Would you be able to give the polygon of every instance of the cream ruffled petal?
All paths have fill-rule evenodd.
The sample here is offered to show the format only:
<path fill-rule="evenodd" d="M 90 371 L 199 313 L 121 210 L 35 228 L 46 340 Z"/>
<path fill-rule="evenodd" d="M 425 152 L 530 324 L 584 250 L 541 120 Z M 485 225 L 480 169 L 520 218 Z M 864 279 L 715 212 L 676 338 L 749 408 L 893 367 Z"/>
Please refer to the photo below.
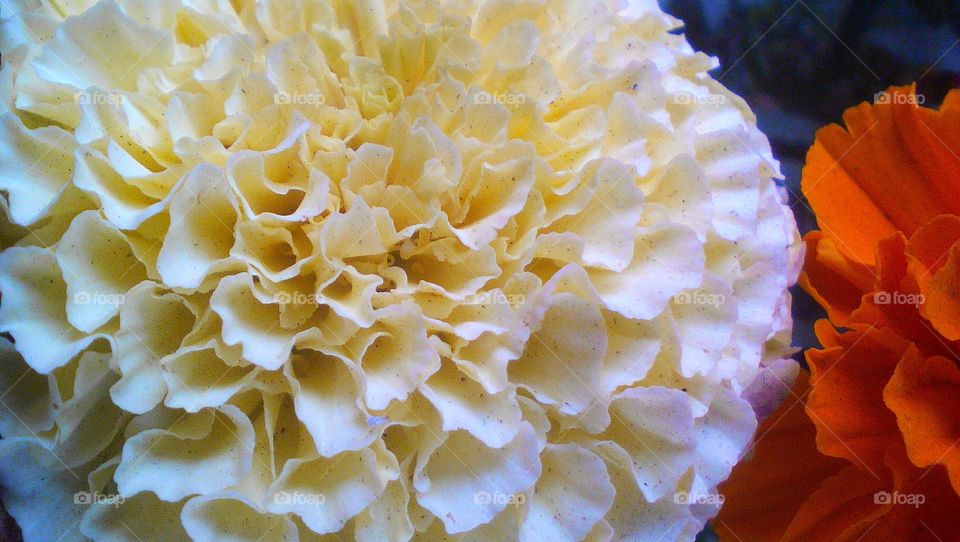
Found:
<path fill-rule="evenodd" d="M 384 540 L 403 542 L 409 541 L 414 535 L 414 530 L 408 514 L 408 507 L 410 496 L 407 489 L 399 481 L 392 481 L 376 501 L 355 518 L 355 532 L 356 540 L 360 542 L 376 542 Z"/>
<path fill-rule="evenodd" d="M 706 241 L 707 234 L 711 229 L 711 219 L 714 209 L 710 191 L 703 171 L 696 161 L 686 154 L 675 158 L 669 163 L 657 182 L 657 188 L 647 199 L 648 203 L 662 205 L 672 221 L 686 225 L 696 232 L 701 242 Z"/>
<path fill-rule="evenodd" d="M 424 468 L 415 479 L 414 484 L 418 491 L 416 500 L 443 522 L 448 533 L 455 534 L 468 531 L 491 520 L 508 505 L 509 497 L 523 492 L 536 481 L 541 471 L 539 452 L 531 426 L 523 423 L 515 439 L 500 449 L 489 448 L 480 441 L 461 431 L 453 432 L 426 461 Z"/>
<path fill-rule="evenodd" d="M 532 391 L 539 402 L 556 406 L 560 412 L 572 415 L 582 414 L 593 404 L 598 396 L 602 379 L 603 358 L 607 350 L 608 342 L 604 321 L 599 307 L 575 293 L 563 291 L 545 295 L 547 307 L 529 340 L 521 357 L 510 365 L 510 380 Z"/>
<path fill-rule="evenodd" d="M 121 495 L 131 496 L 143 491 L 154 492 L 162 501 L 173 502 L 193 494 L 203 494 L 219 490 L 239 481 L 250 468 L 254 442 L 253 429 L 247 416 L 234 406 L 226 405 L 215 410 L 209 409 L 184 417 L 165 429 L 148 429 L 128 438 L 124 446 L 123 457 L 115 475 Z"/>
<path fill-rule="evenodd" d="M 168 64 L 172 59 L 173 37 L 170 33 L 137 24 L 121 12 L 113 2 L 98 2 L 95 6 L 75 17 L 70 18 L 57 28 L 53 38 L 33 64 L 40 76 L 52 82 L 66 84 L 82 89 L 97 86 L 108 89 L 135 90 L 137 77 L 142 70 Z"/>
<path fill-rule="evenodd" d="M 651 368 L 662 349 L 667 336 L 673 331 L 673 326 L 664 317 L 649 321 L 629 319 L 615 313 L 605 313 L 605 317 L 608 340 L 608 346 L 604 360 L 602 388 L 606 394 L 622 386 L 629 386 L 643 379 Z"/>
<path fill-rule="evenodd" d="M 631 264 L 635 250 L 632 241 L 636 227 L 640 220 L 644 199 L 642 193 L 635 183 L 635 171 L 612 160 L 596 162 L 596 184 L 587 206 L 578 214 L 566 217 L 552 224 L 551 228 L 576 234 L 584 240 L 583 261 L 587 265 L 619 272 Z"/>
<path fill-rule="evenodd" d="M 499 230 L 505 226 L 508 220 L 522 210 L 536 179 L 535 164 L 529 157 L 529 153 L 527 147 L 521 147 L 519 152 L 511 152 L 510 148 L 498 151 L 484 161 L 475 158 L 477 171 L 468 176 L 458 190 L 461 195 L 460 208 L 456 214 L 457 227 L 455 232 L 460 240 L 475 251 L 495 239 Z"/>
<path fill-rule="evenodd" d="M 347 344 L 348 351 L 353 354 L 350 359 L 357 359 L 366 378 L 365 403 L 372 410 L 383 410 L 393 400 L 402 400 L 422 382 L 440 368 L 440 359 L 435 347 L 428 339 L 422 317 L 416 305 L 410 302 L 397 305 L 392 305 L 378 311 L 378 324 L 369 330 L 367 335 L 361 339 L 361 344 Z"/>
<path fill-rule="evenodd" d="M 492 520 L 465 533 L 446 533 L 443 522 L 432 518 L 432 522 L 422 534 L 418 532 L 417 539 L 432 542 L 486 542 L 492 540 L 510 541 L 518 539 L 518 533 L 523 520 L 524 506 L 516 504 L 522 498 L 518 496 L 513 500 L 513 504 L 509 505 Z"/>
<path fill-rule="evenodd" d="M 339 531 L 347 521 L 376 500 L 385 490 L 390 475 L 379 470 L 377 455 L 368 448 L 358 451 L 345 452 L 332 458 L 300 459 L 290 459 L 269 490 L 265 507 L 269 512 L 282 514 L 290 512 L 297 514 L 312 531 L 321 534 Z"/>
<path fill-rule="evenodd" d="M 59 406 L 56 441 L 52 451 L 59 457 L 63 457 L 63 463 L 73 468 L 78 468 L 98 456 L 113 440 L 122 429 L 128 418 L 112 401 L 108 391 L 118 378 L 110 369 L 108 356 L 93 352 L 85 352 L 66 369 L 74 373 L 74 381 L 67 400 Z"/>
<path fill-rule="evenodd" d="M 722 388 L 713 400 L 709 413 L 696 421 L 699 434 L 710 434 L 708 438 L 698 443 L 696 476 L 705 482 L 703 489 L 707 491 L 727 478 L 733 467 L 740 459 L 741 451 L 749 444 L 751 437 L 755 431 L 757 422 L 751 404 L 728 388 Z M 711 442 L 708 450 L 705 442 Z"/>
<path fill-rule="evenodd" d="M 601 521 L 614 502 L 615 488 L 610 482 L 604 462 L 599 456 L 574 444 L 548 446 L 542 456 L 544 475 L 539 479 L 530 499 L 528 512 L 520 531 L 520 539 L 534 541 L 543 539 L 577 541 L 584 540 L 597 522 Z"/>
<path fill-rule="evenodd" d="M 216 350 L 215 344 L 206 344 L 182 348 L 162 360 L 162 376 L 167 391 L 164 401 L 165 405 L 172 408 L 181 408 L 189 412 L 197 412 L 204 408 L 217 406 L 227 402 L 240 391 L 250 388 L 258 373 L 256 367 L 251 365 L 231 365 L 221 359 Z"/>
<path fill-rule="evenodd" d="M 370 445 L 377 436 L 368 416 L 358 405 L 358 389 L 348 361 L 319 352 L 305 350 L 292 358 L 285 369 L 285 373 L 295 394 L 294 403 L 298 417 L 312 437 L 319 453 L 326 457 L 333 457 L 345 451 L 359 450 Z"/>
<path fill-rule="evenodd" d="M 659 537 L 674 540 L 693 540 L 702 527 L 701 522 L 695 519 L 686 505 L 676 503 L 672 494 L 666 496 L 653 502 L 648 501 L 646 496 L 637 485 L 633 470 L 631 457 L 622 449 L 608 447 L 600 451 L 607 464 L 607 469 L 611 482 L 616 489 L 615 500 L 606 518 L 614 532 L 614 539 L 627 540 L 655 540 Z"/>
<path fill-rule="evenodd" d="M 67 293 L 66 312 L 68 321 L 79 330 L 89 333 L 96 330 L 116 316 L 127 292 L 147 277 L 141 261 L 137 257 L 123 234 L 94 211 L 85 211 L 75 218 L 55 249 L 58 264 L 62 271 Z"/>
<path fill-rule="evenodd" d="M 3 114 L 0 118 L 0 190 L 7 191 L 11 219 L 17 224 L 24 225 L 32 224 L 44 216 L 49 208 L 61 193 L 73 174 L 73 152 L 76 142 L 69 132 L 55 126 L 50 126 L 33 129 L 27 128 L 18 117 L 11 114 Z"/>
<path fill-rule="evenodd" d="M 680 372 L 688 378 L 698 374 L 709 375 L 720 360 L 724 350 L 729 343 L 738 318 L 742 317 L 735 303 L 738 298 L 730 287 L 715 277 L 707 274 L 701 287 L 695 290 L 688 290 L 677 295 L 671 305 L 671 311 L 682 346 L 682 356 L 680 362 Z"/>
<path fill-rule="evenodd" d="M 371 209 L 363 199 L 357 198 L 352 203 L 347 213 L 331 215 L 325 222 L 321 233 L 322 247 L 325 255 L 329 258 L 343 259 L 384 253 L 400 239 L 392 230 L 393 227 L 389 215 L 382 209 Z"/>
<path fill-rule="evenodd" d="M 218 271 L 224 271 L 235 265 L 229 259 L 234 242 L 234 229 L 238 213 L 235 197 L 227 185 L 222 172 L 212 166 L 204 165 L 196 168 L 189 174 L 172 196 L 170 202 L 171 223 L 160 250 L 157 263 L 158 270 L 165 283 L 173 287 L 197 288 L 208 274 Z"/>
<path fill-rule="evenodd" d="M 211 307 L 223 321 L 222 333 L 225 344 L 242 346 L 244 357 L 253 363 L 269 370 L 276 370 L 281 366 L 289 354 L 294 342 L 292 334 L 276 323 L 279 309 L 275 304 L 261 302 L 255 290 L 255 285 L 250 275 L 241 274 L 227 277 L 220 282 L 210 299 Z"/>
<path fill-rule="evenodd" d="M 520 429 L 521 415 L 515 392 L 506 390 L 495 394 L 488 394 L 481 385 L 461 372 L 451 362 L 444 362 L 440 370 L 421 386 L 421 391 L 425 397 L 433 403 L 443 418 L 443 431 L 450 431 L 464 429 L 488 446 L 494 448 L 502 447 L 512 440 Z"/>
<path fill-rule="evenodd" d="M 122 375 L 120 379 L 110 390 L 115 403 L 123 409 L 136 414 L 146 413 L 162 401 L 167 390 L 160 364 L 161 358 L 175 352 L 196 323 L 196 315 L 182 297 L 171 293 L 164 293 L 158 284 L 145 281 L 128 292 L 120 309 L 120 326 L 115 338 L 117 344 L 115 362 Z"/>
<path fill-rule="evenodd" d="M 46 432 L 53 427 L 55 419 L 55 406 L 51 386 L 54 382 L 47 376 L 39 374 L 27 365 L 12 343 L 5 339 L 0 339 L 0 389 L 4 390 L 3 402 L 8 407 L 0 411 L 0 434 L 7 438 L 15 436 L 25 436 Z"/>
<path fill-rule="evenodd" d="M 714 226 L 718 234 L 728 239 L 736 239 L 753 235 L 756 231 L 756 218 L 759 207 L 759 192 L 758 173 L 762 167 L 761 159 L 749 143 L 745 132 L 720 132 L 704 136 L 697 143 L 697 154 L 711 190 L 714 207 Z"/>
<path fill-rule="evenodd" d="M 604 447 L 623 448 L 632 458 L 633 471 L 642 492 L 648 501 L 652 502 L 672 493 L 680 479 L 694 461 L 694 448 L 696 441 L 694 422 L 685 394 L 677 390 L 653 387 L 630 389 L 617 396 L 611 404 L 611 425 L 602 435 L 612 444 L 600 444 Z"/>
<path fill-rule="evenodd" d="M 288 518 L 282 515 L 266 514 L 258 511 L 256 504 L 240 495 L 225 492 L 194 497 L 185 503 L 181 516 L 183 525 L 191 539 L 196 542 L 210 541 L 253 542 L 285 542 L 298 539 L 296 525 Z"/>
<path fill-rule="evenodd" d="M 68 323 L 65 308 L 67 301 L 66 289 L 54 255 L 50 252 L 36 247 L 14 247 L 0 254 L 0 289 L 3 293 L 3 301 L 0 305 L 0 329 L 12 335 L 19 351 L 29 365 L 38 372 L 45 374 L 65 364 L 76 354 L 95 340 L 97 336 L 85 335 Z"/>
<path fill-rule="evenodd" d="M 737 299 L 742 299 L 738 306 L 739 321 L 734 333 L 741 350 L 741 358 L 752 359 L 760 355 L 759 345 L 771 338 L 767 322 L 771 314 L 775 313 L 778 306 L 782 299 L 783 288 L 777 291 L 772 290 L 786 284 L 785 278 L 771 272 L 771 267 L 765 263 L 758 263 L 742 271 L 734 285 Z"/>
<path fill-rule="evenodd" d="M 191 539 L 181 523 L 182 503 L 164 502 L 151 492 L 145 492 L 129 497 L 125 497 L 121 503 L 114 493 L 100 493 L 105 501 L 91 505 L 85 513 L 77 529 L 92 540 L 101 540 L 113 542 L 125 542 L 131 539 L 144 542 L 187 542 Z"/>
<path fill-rule="evenodd" d="M 629 265 L 619 273 L 601 270 L 592 270 L 589 277 L 608 308 L 630 318 L 649 319 L 660 313 L 674 295 L 685 289 L 699 286 L 703 276 L 703 249 L 694 232 L 682 226 L 670 225 L 651 228 L 636 237 L 633 258 Z M 658 277 L 655 282 L 650 277 Z"/>
<path fill-rule="evenodd" d="M 131 183 L 111 165 L 106 156 L 95 149 L 81 147 L 76 154 L 76 171 L 73 177 L 73 182 L 75 186 L 95 196 L 103 207 L 104 213 L 111 223 L 121 229 L 128 230 L 137 228 L 141 223 L 162 211 L 162 203 L 146 194 L 137 186 Z M 111 149 L 118 148 L 111 143 Z M 140 170 L 143 165 L 136 164 Z M 142 175 L 142 170 L 136 172 Z"/>

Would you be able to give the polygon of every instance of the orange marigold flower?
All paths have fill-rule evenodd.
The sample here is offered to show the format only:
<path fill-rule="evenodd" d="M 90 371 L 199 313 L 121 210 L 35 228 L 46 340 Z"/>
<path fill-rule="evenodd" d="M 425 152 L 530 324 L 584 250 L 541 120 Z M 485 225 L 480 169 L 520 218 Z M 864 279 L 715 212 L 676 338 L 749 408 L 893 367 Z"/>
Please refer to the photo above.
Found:
<path fill-rule="evenodd" d="M 799 284 L 827 310 L 829 319 L 818 322 L 814 330 L 823 347 L 806 352 L 810 373 L 797 380 L 788 400 L 761 425 L 753 450 L 722 487 L 727 503 L 714 523 L 722 541 L 948 541 L 960 540 L 960 285 L 960 90 L 951 91 L 939 110 L 921 107 L 914 87 L 892 87 L 875 101 L 846 110 L 843 126 L 829 125 L 818 132 L 803 172 L 802 189 L 817 216 L 820 229 L 805 236 L 807 256 Z"/>

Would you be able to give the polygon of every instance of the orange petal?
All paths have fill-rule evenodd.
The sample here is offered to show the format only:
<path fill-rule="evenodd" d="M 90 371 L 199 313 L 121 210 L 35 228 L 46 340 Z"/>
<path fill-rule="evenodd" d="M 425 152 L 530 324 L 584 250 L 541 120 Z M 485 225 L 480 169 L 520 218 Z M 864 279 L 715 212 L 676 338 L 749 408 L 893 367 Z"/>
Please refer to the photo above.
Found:
<path fill-rule="evenodd" d="M 950 250 L 960 239 L 960 217 L 952 215 L 942 215 L 934 218 L 916 232 L 910 239 L 908 245 L 908 253 L 915 258 L 919 266 L 920 275 L 930 275 L 944 264 Z"/>
<path fill-rule="evenodd" d="M 853 146 L 853 140 L 843 128 L 837 125 L 831 125 L 818 130 L 814 144 L 808 152 L 802 174 L 801 188 L 816 214 L 818 223 L 823 230 L 833 237 L 843 239 L 845 253 L 852 258 L 868 264 L 874 264 L 872 246 L 873 241 L 891 234 L 898 229 L 872 201 L 870 197 L 859 185 L 854 175 L 846 171 L 853 166 L 840 167 L 837 158 Z M 824 142 L 830 142 L 829 148 Z"/>
<path fill-rule="evenodd" d="M 802 370 L 790 393 L 777 410 L 760 424 L 751 456 L 736 467 L 729 479 L 720 486 L 720 491 L 725 497 L 724 507 L 714 522 L 715 530 L 723 541 L 771 542 L 780 540 L 793 516 L 810 494 L 816 490 L 822 482 L 840 470 L 847 462 L 820 454 L 815 445 L 816 429 L 804 412 L 803 399 L 809 389 L 809 374 Z"/>
<path fill-rule="evenodd" d="M 921 309 L 922 314 L 931 322 L 938 332 L 951 341 L 960 340 L 960 244 L 956 244 L 950 252 L 945 264 L 936 271 L 924 291 L 925 299 Z"/>
<path fill-rule="evenodd" d="M 862 542 L 867 540 L 881 542 L 943 542 L 960 540 L 960 499 L 954 492 L 942 467 L 931 469 L 919 469 L 910 463 L 902 443 L 888 449 L 885 461 L 894 478 L 879 480 L 850 466 L 829 479 L 804 504 L 798 512 L 784 537 L 784 541 Z"/>
<path fill-rule="evenodd" d="M 943 214 L 960 214 L 960 205 L 955 186 L 947 183 L 960 177 L 945 178 L 942 171 L 930 176 L 928 171 L 916 165 L 932 157 L 927 148 L 903 144 L 912 138 L 933 139 L 941 149 L 960 155 L 960 145 L 953 149 L 955 128 L 934 119 L 953 118 L 954 109 L 941 113 L 930 110 L 919 112 L 917 107 L 900 98 L 913 95 L 913 88 L 890 88 L 893 103 L 872 105 L 865 103 L 845 111 L 844 118 L 847 129 L 832 124 L 818 131 L 814 145 L 809 151 L 802 179 L 802 189 L 818 216 L 818 224 L 827 235 L 838 240 L 839 249 L 853 259 L 870 264 L 874 263 L 873 243 L 900 230 L 909 236 L 931 218 Z M 933 125 L 944 134 L 931 134 Z"/>
<path fill-rule="evenodd" d="M 838 325 L 846 325 L 852 322 L 876 326 L 889 329 L 901 337 L 908 337 L 925 352 L 952 355 L 948 344 L 933 328 L 920 312 L 920 304 L 923 298 L 915 276 L 916 267 L 916 258 L 905 254 L 906 241 L 902 234 L 898 233 L 877 243 L 877 270 L 880 275 L 872 292 L 864 296 L 859 307 L 845 320 L 832 319 Z"/>
<path fill-rule="evenodd" d="M 908 155 L 914 158 L 911 167 L 916 168 L 925 180 L 932 196 L 940 198 L 943 203 L 943 207 L 953 214 L 960 214 L 960 190 L 957 190 L 957 183 L 960 178 L 960 91 L 954 90 L 949 93 L 939 111 L 931 108 L 906 106 L 893 107 L 894 120 L 900 129 L 902 145 L 906 148 Z M 926 215 L 927 220 L 931 218 L 936 215 Z"/>
<path fill-rule="evenodd" d="M 903 446 L 890 449 L 887 460 L 892 472 L 896 473 L 891 501 L 895 501 L 878 524 L 870 531 L 877 536 L 871 539 L 894 542 L 907 541 L 916 542 L 942 542 L 960 540 L 960 498 L 954 492 L 943 467 L 937 466 L 931 469 L 918 469 L 910 461 Z"/>
<path fill-rule="evenodd" d="M 904 354 L 883 394 L 885 402 L 895 414 L 899 428 L 901 429 L 909 458 L 917 467 L 928 467 L 939 463 L 946 467 L 954 488 L 960 493 L 960 450 L 957 446 L 960 441 L 960 371 L 954 361 L 940 356 L 924 357 L 917 348 L 911 347 Z"/>
<path fill-rule="evenodd" d="M 806 245 L 806 261 L 799 280 L 801 287 L 826 309 L 831 319 L 841 325 L 847 321 L 860 304 L 862 295 L 870 291 L 874 277 L 872 268 L 845 257 L 837 248 L 836 243 L 815 230 L 804 237 Z"/>
<path fill-rule="evenodd" d="M 847 459 L 859 468 L 877 476 L 885 469 L 884 454 L 887 447 L 902 440 L 895 416 L 884 406 L 883 389 L 893 374 L 897 364 L 910 344 L 888 330 L 853 324 L 850 331 L 840 334 L 828 321 L 822 320 L 815 324 L 816 335 L 826 349 L 820 350 L 807 350 L 806 357 L 811 369 L 812 390 L 805 409 L 817 427 L 817 446 L 824 454 Z"/>
<path fill-rule="evenodd" d="M 877 504 L 875 496 L 879 492 L 889 490 L 889 483 L 878 479 L 852 466 L 847 466 L 824 482 L 819 489 L 806 500 L 792 521 L 783 537 L 783 542 L 853 542 L 863 540 L 866 535 L 886 511 L 888 507 Z"/>
<path fill-rule="evenodd" d="M 908 240 L 899 232 L 889 237 L 878 240 L 876 245 L 877 271 L 877 278 L 876 291 L 887 292 L 900 291 L 908 271 L 908 261 L 905 253 Z"/>

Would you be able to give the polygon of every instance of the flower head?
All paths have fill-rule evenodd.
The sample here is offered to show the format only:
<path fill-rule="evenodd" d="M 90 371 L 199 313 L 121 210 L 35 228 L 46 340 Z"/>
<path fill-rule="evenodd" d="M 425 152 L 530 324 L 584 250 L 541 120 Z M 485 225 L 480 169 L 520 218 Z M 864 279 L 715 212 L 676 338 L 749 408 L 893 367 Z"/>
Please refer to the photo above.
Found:
<path fill-rule="evenodd" d="M 679 24 L 649 2 L 513 1 L 106 1 L 53 6 L 22 1 L 4 21 L 3 115 L 0 119 L 0 182 L 13 245 L 0 254 L 0 329 L 14 337 L 1 381 L 13 389 L 0 428 L 5 502 L 32 540 L 56 539 L 74 523 L 90 539 L 289 540 L 333 533 L 370 541 L 465 535 L 480 540 L 582 540 L 589 536 L 642 539 L 652 533 L 691 540 L 718 503 L 701 503 L 727 475 L 757 426 L 750 398 L 767 396 L 771 374 L 784 371 L 790 340 L 789 293 L 797 271 L 799 235 L 775 183 L 777 165 L 745 104 L 706 75 L 716 64 L 670 31 Z M 38 499 L 33 480 L 42 476 L 48 486 Z"/>

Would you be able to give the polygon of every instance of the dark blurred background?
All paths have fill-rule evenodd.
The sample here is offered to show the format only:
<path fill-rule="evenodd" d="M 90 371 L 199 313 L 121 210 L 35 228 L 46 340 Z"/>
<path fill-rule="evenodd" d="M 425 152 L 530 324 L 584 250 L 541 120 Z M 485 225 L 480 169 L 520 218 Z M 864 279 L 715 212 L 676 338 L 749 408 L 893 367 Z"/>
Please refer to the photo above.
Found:
<path fill-rule="evenodd" d="M 937 107 L 948 90 L 960 86 L 960 1 L 933 0 L 659 0 L 663 9 L 686 22 L 684 32 L 694 48 L 719 58 L 721 65 L 712 75 L 745 99 L 757 114 L 760 128 L 770 139 L 776 156 L 781 162 L 793 208 L 802 234 L 816 227 L 816 220 L 799 190 L 803 160 L 820 126 L 841 122 L 843 110 L 864 101 L 872 101 L 875 95 L 891 86 L 918 82 L 918 92 L 926 97 L 926 106 Z M 813 322 L 825 313 L 799 289 L 794 290 L 794 342 L 799 348 L 818 346 L 812 331 Z M 717 540 L 708 530 L 697 539 L 701 542 Z"/>

